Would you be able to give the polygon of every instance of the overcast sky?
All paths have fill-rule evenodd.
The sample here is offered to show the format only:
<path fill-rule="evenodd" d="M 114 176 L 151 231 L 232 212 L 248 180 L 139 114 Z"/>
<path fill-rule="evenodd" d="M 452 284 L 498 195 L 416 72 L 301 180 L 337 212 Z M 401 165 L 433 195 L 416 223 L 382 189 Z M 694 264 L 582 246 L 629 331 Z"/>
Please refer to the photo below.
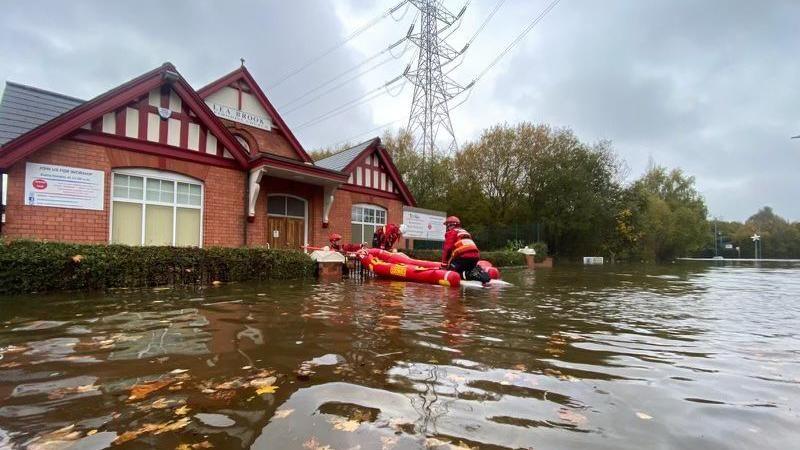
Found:
<path fill-rule="evenodd" d="M 766 204 L 790 220 L 800 220 L 798 173 L 800 166 L 800 139 L 789 140 L 800 133 L 800 1 L 596 0 L 563 0 L 526 38 L 476 84 L 467 102 L 451 112 L 459 143 L 475 139 L 485 127 L 501 122 L 527 121 L 570 127 L 586 142 L 608 139 L 629 167 L 628 181 L 640 176 L 651 161 L 693 174 L 712 214 L 726 220 L 743 220 Z M 395 0 L 305 1 L 139 1 L 133 2 L 85 1 L 18 1 L 5 3 L 0 20 L 0 78 L 88 99 L 169 60 L 197 88 L 236 68 L 241 57 L 308 151 L 348 140 L 361 141 L 382 131 L 365 132 L 387 123 L 395 129 L 407 122 L 412 86 L 398 82 L 384 95 L 310 127 L 301 125 L 378 87 L 401 73 L 413 56 L 413 48 L 401 46 L 361 68 L 378 67 L 305 105 L 316 94 L 288 103 L 402 38 L 415 16 L 414 8 L 402 9 L 276 87 L 274 83 L 397 4 Z M 542 0 L 507 0 L 449 76 L 466 85 L 550 2 Z M 498 0 L 471 1 L 460 26 L 448 41 L 461 49 Z M 462 6 L 458 0 L 446 0 L 445 5 L 456 12 Z M 349 76 L 327 86 L 335 87 Z"/>

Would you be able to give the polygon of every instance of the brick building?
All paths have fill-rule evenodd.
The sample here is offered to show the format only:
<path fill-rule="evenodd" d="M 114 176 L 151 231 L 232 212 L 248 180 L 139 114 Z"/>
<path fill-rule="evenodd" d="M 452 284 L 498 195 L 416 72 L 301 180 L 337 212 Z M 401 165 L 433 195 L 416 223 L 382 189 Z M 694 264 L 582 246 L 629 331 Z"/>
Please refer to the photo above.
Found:
<path fill-rule="evenodd" d="M 88 101 L 8 82 L 0 106 L 0 172 L 8 175 L 5 221 L 0 232 L 5 239 L 32 239 L 101 244 L 201 246 L 269 246 L 298 249 L 304 245 L 324 245 L 330 232 L 339 232 L 348 243 L 368 241 L 377 225 L 403 221 L 403 205 L 414 206 L 414 200 L 378 137 L 314 163 L 244 66 L 195 91 L 171 64 L 167 63 Z"/>

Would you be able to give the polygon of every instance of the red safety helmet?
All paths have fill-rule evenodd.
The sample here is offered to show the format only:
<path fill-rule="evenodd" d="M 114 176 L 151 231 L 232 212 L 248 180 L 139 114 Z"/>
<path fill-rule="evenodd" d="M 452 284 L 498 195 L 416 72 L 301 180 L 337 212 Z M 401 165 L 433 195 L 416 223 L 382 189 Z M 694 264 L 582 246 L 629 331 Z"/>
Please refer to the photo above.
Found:
<path fill-rule="evenodd" d="M 450 216 L 445 220 L 444 225 L 452 225 L 459 226 L 461 225 L 460 220 L 458 217 L 454 216 Z"/>
<path fill-rule="evenodd" d="M 338 241 L 342 239 L 342 237 L 340 234 L 336 233 L 333 233 L 329 235 L 329 239 L 331 242 L 336 241 Z"/>

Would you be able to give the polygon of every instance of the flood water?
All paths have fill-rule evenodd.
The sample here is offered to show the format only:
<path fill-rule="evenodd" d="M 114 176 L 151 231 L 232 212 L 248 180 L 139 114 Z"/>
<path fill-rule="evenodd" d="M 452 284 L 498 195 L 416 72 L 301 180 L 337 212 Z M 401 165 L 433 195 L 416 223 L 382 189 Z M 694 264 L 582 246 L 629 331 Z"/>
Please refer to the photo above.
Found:
<path fill-rule="evenodd" d="M 65 449 L 127 448 L 386 449 L 451 448 L 631 448 L 798 448 L 800 437 L 800 266 L 683 263 L 667 266 L 562 266 L 547 271 L 506 270 L 503 277 L 515 286 L 502 289 L 456 289 L 378 280 L 324 284 L 313 282 L 240 283 L 201 290 L 122 290 L 104 294 L 38 295 L 0 298 L 0 448 Z"/>

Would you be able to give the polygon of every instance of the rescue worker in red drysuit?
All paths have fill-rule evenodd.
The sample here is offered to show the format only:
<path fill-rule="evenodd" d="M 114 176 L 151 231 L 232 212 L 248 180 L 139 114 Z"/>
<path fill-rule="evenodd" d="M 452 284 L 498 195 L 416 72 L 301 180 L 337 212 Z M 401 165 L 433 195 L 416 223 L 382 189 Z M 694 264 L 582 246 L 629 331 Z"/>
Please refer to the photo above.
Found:
<path fill-rule="evenodd" d="M 346 253 L 352 253 L 357 251 L 363 248 L 363 244 L 340 244 L 342 237 L 339 233 L 333 233 L 329 235 L 329 248 L 333 251 L 341 252 Z"/>
<path fill-rule="evenodd" d="M 379 248 L 390 252 L 395 243 L 399 240 L 403 233 L 403 225 L 399 226 L 395 224 L 388 224 L 378 228 L 373 235 L 372 248 Z"/>
<path fill-rule="evenodd" d="M 455 271 L 465 280 L 475 280 L 480 281 L 485 284 L 489 282 L 490 278 L 487 273 L 480 268 L 477 264 L 480 258 L 480 253 L 470 234 L 461 227 L 460 219 L 455 216 L 449 216 L 444 223 L 446 227 L 445 239 L 442 254 L 442 266 L 447 269 Z"/>

